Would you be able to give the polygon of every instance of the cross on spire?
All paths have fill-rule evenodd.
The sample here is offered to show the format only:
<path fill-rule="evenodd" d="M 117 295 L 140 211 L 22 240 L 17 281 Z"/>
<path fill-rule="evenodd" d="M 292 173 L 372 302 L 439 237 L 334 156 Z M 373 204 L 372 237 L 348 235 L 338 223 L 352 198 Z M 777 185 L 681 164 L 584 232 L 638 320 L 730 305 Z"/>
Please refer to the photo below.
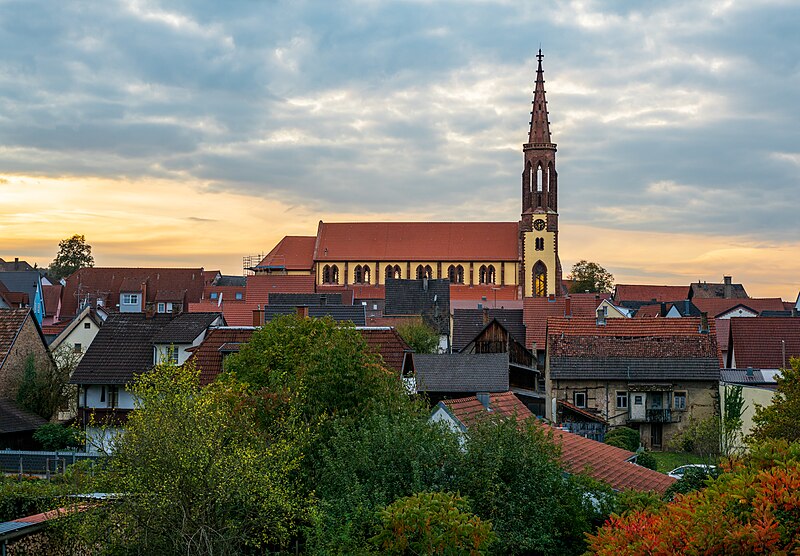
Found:
<path fill-rule="evenodd" d="M 551 142 L 546 98 L 545 94 L 542 61 L 544 56 L 540 47 L 537 56 L 538 64 L 530 126 L 529 143 L 548 144 Z"/>

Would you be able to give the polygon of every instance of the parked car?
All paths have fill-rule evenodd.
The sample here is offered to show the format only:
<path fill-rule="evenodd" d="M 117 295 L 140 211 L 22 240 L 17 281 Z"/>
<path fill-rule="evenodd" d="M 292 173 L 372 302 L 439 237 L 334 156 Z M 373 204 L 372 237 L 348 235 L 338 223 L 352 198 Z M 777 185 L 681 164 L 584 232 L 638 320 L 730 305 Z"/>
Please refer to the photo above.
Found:
<path fill-rule="evenodd" d="M 705 474 L 710 475 L 716 472 L 717 467 L 713 465 L 699 464 L 688 464 L 686 465 L 680 466 L 674 469 L 668 473 L 669 476 L 679 480 L 683 478 L 684 474 L 690 469 L 696 469 L 704 472 Z"/>

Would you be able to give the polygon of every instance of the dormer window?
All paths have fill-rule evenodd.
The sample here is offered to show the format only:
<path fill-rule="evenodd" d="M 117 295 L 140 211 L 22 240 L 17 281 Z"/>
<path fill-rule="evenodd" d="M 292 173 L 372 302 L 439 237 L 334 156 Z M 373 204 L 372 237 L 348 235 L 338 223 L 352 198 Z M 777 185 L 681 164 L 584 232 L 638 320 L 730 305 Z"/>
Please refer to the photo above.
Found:
<path fill-rule="evenodd" d="M 131 294 L 127 293 L 122 295 L 121 303 L 127 305 L 132 305 L 139 304 L 139 294 Z"/>
<path fill-rule="evenodd" d="M 218 299 L 218 292 L 211 292 L 209 297 L 211 298 L 209 299 Z"/>

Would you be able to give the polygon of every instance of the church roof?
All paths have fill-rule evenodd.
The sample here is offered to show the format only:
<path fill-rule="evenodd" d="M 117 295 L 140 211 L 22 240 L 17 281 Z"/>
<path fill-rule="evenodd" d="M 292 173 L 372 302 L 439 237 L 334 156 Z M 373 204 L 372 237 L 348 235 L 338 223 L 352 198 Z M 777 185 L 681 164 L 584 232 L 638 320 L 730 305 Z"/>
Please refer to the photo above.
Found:
<path fill-rule="evenodd" d="M 256 268 L 276 267 L 288 270 L 309 270 L 313 265 L 313 255 L 315 243 L 317 238 L 313 236 L 285 236 L 264 258 Z"/>
<path fill-rule="evenodd" d="M 503 261 L 517 261 L 519 257 L 518 248 L 519 227 L 517 222 L 386 222 L 330 223 L 319 222 L 314 261 Z"/>

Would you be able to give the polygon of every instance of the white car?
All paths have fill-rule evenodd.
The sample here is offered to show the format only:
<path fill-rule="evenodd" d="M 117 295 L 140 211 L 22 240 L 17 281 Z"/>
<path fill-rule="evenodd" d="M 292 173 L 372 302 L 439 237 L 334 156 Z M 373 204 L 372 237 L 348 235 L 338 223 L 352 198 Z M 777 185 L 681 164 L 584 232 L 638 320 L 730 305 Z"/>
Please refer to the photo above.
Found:
<path fill-rule="evenodd" d="M 686 465 L 680 466 L 674 469 L 668 473 L 668 476 L 672 477 L 679 480 L 682 479 L 687 470 L 692 469 L 696 469 L 704 471 L 706 474 L 710 474 L 718 468 L 714 465 L 698 464 L 688 464 Z"/>

